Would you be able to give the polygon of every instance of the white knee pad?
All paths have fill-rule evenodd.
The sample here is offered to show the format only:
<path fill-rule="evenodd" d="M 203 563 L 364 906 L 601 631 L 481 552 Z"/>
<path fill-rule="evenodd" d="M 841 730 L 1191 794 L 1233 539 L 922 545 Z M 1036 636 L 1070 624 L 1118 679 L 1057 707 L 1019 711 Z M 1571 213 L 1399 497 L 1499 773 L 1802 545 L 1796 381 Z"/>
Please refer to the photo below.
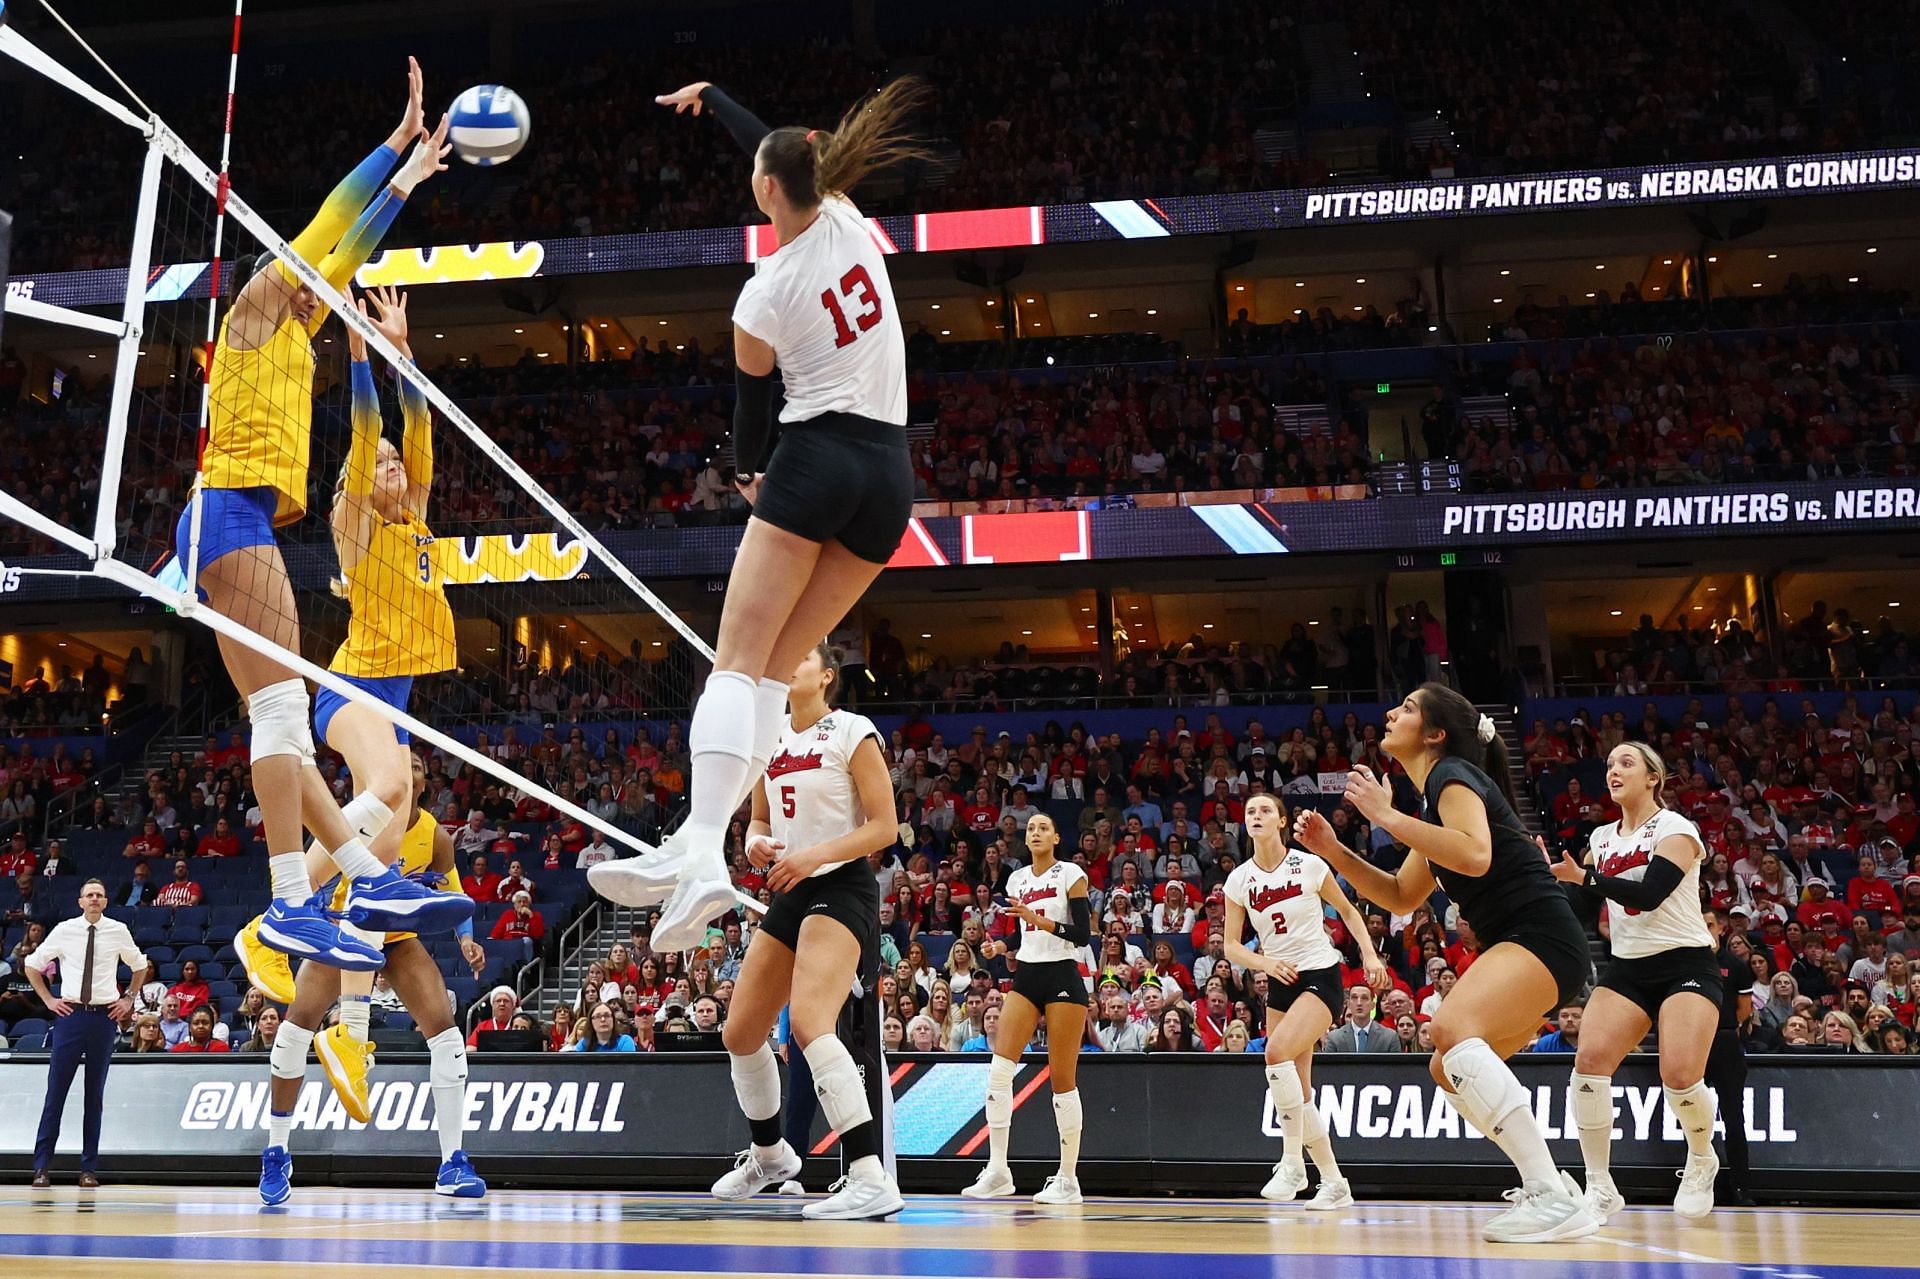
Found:
<path fill-rule="evenodd" d="M 464 1087 L 468 1078 L 468 1068 L 466 1048 L 457 1028 L 448 1028 L 427 1040 L 430 1053 L 430 1085 L 435 1088 L 446 1087 Z"/>
<path fill-rule="evenodd" d="M 1483 1039 L 1473 1038 L 1461 1042 L 1443 1056 L 1443 1064 L 1454 1091 L 1456 1109 L 1483 1134 L 1491 1136 L 1506 1116 L 1529 1105 L 1531 1097 L 1509 1068 Z"/>
<path fill-rule="evenodd" d="M 1011 1122 L 1013 1084 L 1019 1069 L 1019 1062 L 994 1054 L 990 1065 L 985 1106 L 986 1118 L 989 1127 L 1009 1127 Z"/>
<path fill-rule="evenodd" d="M 395 812 L 370 790 L 357 795 L 342 807 L 342 816 L 361 838 L 369 844 L 390 824 Z"/>
<path fill-rule="evenodd" d="M 1310 1101 L 1304 1104 L 1302 1133 L 1304 1144 L 1310 1148 L 1327 1139 L 1328 1134 L 1323 1118 L 1316 1105 Z"/>
<path fill-rule="evenodd" d="M 871 1122 L 871 1109 L 859 1069 L 846 1048 L 836 1035 L 829 1034 L 816 1038 L 806 1046 L 804 1053 L 813 1075 L 815 1089 L 823 1112 L 834 1128 L 843 1134 L 858 1126 Z"/>
<path fill-rule="evenodd" d="M 1669 1109 L 1683 1129 L 1692 1133 L 1710 1131 L 1715 1117 L 1715 1098 L 1703 1081 L 1696 1081 L 1684 1090 L 1663 1086 L 1663 1091 Z"/>
<path fill-rule="evenodd" d="M 1053 1105 L 1057 1131 L 1064 1137 L 1079 1133 L 1083 1127 L 1083 1109 L 1080 1095 L 1077 1089 L 1053 1095 Z"/>
<path fill-rule="evenodd" d="M 1305 1094 L 1296 1064 L 1291 1061 L 1282 1061 L 1266 1067 L 1266 1076 L 1276 1108 L 1283 1114 L 1301 1108 L 1305 1103 Z"/>
<path fill-rule="evenodd" d="M 748 1120 L 765 1120 L 778 1117 L 781 1106 L 781 1079 L 777 1058 L 768 1043 L 762 1041 L 752 1053 L 729 1055 L 730 1072 L 737 1099 Z"/>
<path fill-rule="evenodd" d="M 253 762 L 276 756 L 294 756 L 309 764 L 313 763 L 314 751 L 309 712 L 309 700 L 304 681 L 291 679 L 265 686 L 247 697 L 247 711 L 252 730 L 250 757 Z"/>
<path fill-rule="evenodd" d="M 1585 1074 L 1575 1071 L 1570 1080 L 1572 1100 L 1570 1109 L 1577 1129 L 1584 1131 L 1611 1130 L 1614 1118 L 1613 1104 L 1611 1095 L 1612 1077 Z"/>
<path fill-rule="evenodd" d="M 269 1054 L 270 1073 L 278 1078 L 297 1079 L 304 1077 L 308 1052 L 315 1037 L 315 1032 L 283 1019 Z"/>

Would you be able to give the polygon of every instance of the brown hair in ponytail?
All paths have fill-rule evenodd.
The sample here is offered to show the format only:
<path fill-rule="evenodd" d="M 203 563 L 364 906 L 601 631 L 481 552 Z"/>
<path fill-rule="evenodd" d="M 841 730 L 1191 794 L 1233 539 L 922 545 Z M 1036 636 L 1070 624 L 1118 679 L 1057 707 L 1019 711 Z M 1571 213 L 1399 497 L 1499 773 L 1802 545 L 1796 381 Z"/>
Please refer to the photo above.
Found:
<path fill-rule="evenodd" d="M 848 110 L 834 130 L 811 130 L 793 126 L 774 129 L 761 143 L 760 158 L 764 173 L 776 179 L 792 205 L 811 208 L 827 196 L 848 194 L 871 173 L 909 159 L 932 159 L 932 152 L 918 144 L 903 128 L 906 117 L 932 97 L 927 85 L 916 77 L 899 77 Z"/>
<path fill-rule="evenodd" d="M 1485 772 L 1510 806 L 1517 806 L 1508 766 L 1508 754 L 1504 739 L 1497 732 L 1483 743 L 1479 736 L 1480 710 L 1461 693 L 1443 684 L 1429 682 L 1416 689 L 1413 697 L 1419 706 L 1425 729 L 1429 732 L 1440 731 L 1446 736 L 1442 754 L 1461 758 Z"/>

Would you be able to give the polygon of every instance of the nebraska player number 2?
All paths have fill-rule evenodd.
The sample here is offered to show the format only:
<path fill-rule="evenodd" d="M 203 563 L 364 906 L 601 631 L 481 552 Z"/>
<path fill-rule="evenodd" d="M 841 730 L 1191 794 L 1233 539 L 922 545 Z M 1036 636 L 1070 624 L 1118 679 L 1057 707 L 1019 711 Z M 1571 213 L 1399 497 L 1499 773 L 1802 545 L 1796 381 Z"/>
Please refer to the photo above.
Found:
<path fill-rule="evenodd" d="M 850 326 L 846 314 L 832 289 L 823 290 L 820 296 L 822 304 L 830 313 L 836 329 L 835 348 L 843 348 L 855 341 L 859 334 L 875 327 L 883 318 L 880 302 L 866 267 L 856 264 L 839 279 L 839 294 L 862 307 L 853 318 L 854 327 Z"/>

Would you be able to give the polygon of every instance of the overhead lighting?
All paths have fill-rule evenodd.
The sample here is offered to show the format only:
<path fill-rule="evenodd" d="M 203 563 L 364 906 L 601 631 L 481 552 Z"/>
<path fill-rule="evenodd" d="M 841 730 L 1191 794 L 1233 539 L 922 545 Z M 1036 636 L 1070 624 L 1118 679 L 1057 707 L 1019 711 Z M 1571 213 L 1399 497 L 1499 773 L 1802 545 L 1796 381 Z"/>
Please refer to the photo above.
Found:
<path fill-rule="evenodd" d="M 1355 305 L 1352 309 L 1357 312 L 1357 311 L 1361 311 L 1365 308 L 1360 305 Z"/>
<path fill-rule="evenodd" d="M 1848 279 L 1848 283 L 1853 284 L 1857 284 L 1861 278 L 1857 276 L 1850 276 Z"/>
<path fill-rule="evenodd" d="M 951 336 L 951 329 L 943 329 L 939 331 L 941 336 Z"/>
<path fill-rule="evenodd" d="M 561 326 L 563 332 L 570 331 L 570 324 L 564 324 Z"/>
<path fill-rule="evenodd" d="M 655 647 L 659 647 L 663 646 L 662 641 L 656 640 L 652 641 L 650 646 Z"/>
<path fill-rule="evenodd" d="M 1092 611 L 1090 606 L 1082 606 L 1080 610 L 1083 613 Z"/>
<path fill-rule="evenodd" d="M 1673 265 L 1673 258 L 1665 258 L 1663 261 L 1663 265 L 1669 266 Z"/>
<path fill-rule="evenodd" d="M 1719 259 L 1717 256 L 1710 256 L 1706 259 L 1708 263 L 1717 263 Z"/>
<path fill-rule="evenodd" d="M 1869 254 L 1877 254 L 1878 250 L 1877 247 L 1868 247 L 1865 251 Z"/>
<path fill-rule="evenodd" d="M 1031 305 L 1036 304 L 1036 298 L 1029 297 L 1025 299 L 1026 304 Z"/>
<path fill-rule="evenodd" d="M 1504 299 L 1500 297 L 1495 297 L 1491 300 L 1495 305 L 1503 303 Z"/>
<path fill-rule="evenodd" d="M 1130 605 L 1130 611 L 1138 611 L 1140 607 L 1138 604 Z"/>
<path fill-rule="evenodd" d="M 1499 273 L 1502 277 L 1510 276 L 1511 272 L 1510 269 L 1501 269 Z"/>
<path fill-rule="evenodd" d="M 1357 277 L 1354 282 L 1357 284 L 1363 284 L 1367 282 L 1366 277 Z"/>
<path fill-rule="evenodd" d="M 513 331 L 516 335 L 520 334 L 524 334 L 525 330 L 521 327 L 516 327 Z"/>
<path fill-rule="evenodd" d="M 1024 636 L 1030 636 L 1034 633 L 1030 630 L 1022 630 L 1021 634 Z"/>
<path fill-rule="evenodd" d="M 1780 255 L 1776 252 L 1767 254 L 1768 260 L 1777 260 Z"/>
<path fill-rule="evenodd" d="M 658 321 L 658 326 L 662 327 L 666 327 L 669 322 L 664 319 Z"/>
<path fill-rule="evenodd" d="M 434 336 L 439 340 L 443 340 L 446 335 L 441 332 L 436 332 Z"/>
<path fill-rule="evenodd" d="M 1210 623 L 1203 624 L 1203 629 L 1214 629 L 1214 624 Z"/>
<path fill-rule="evenodd" d="M 1310 627 L 1317 627 L 1321 623 L 1317 620 L 1313 620 L 1306 623 Z"/>
<path fill-rule="evenodd" d="M 1595 270 L 1599 271 L 1603 271 L 1605 268 L 1605 263 L 1600 263 L 1595 265 Z"/>
<path fill-rule="evenodd" d="M 1709 586 L 1707 589 L 1709 593 L 1717 593 L 1719 589 L 1717 586 Z"/>
<path fill-rule="evenodd" d="M 607 328 L 608 324 L 605 322 L 598 322 L 597 325 L 598 328 L 603 330 Z"/>
<path fill-rule="evenodd" d="M 1618 609 L 1613 609 L 1610 614 L 1611 616 L 1618 617 L 1623 615 L 1623 611 Z"/>
<path fill-rule="evenodd" d="M 1751 286 L 1752 288 L 1757 289 L 1764 287 L 1761 282 L 1754 282 Z"/>
<path fill-rule="evenodd" d="M 1901 602 L 1899 601 L 1890 601 L 1887 607 L 1901 607 Z"/>
<path fill-rule="evenodd" d="M 1585 294 L 1585 297 L 1590 299 L 1596 297 L 1596 293 L 1590 291 Z"/>
<path fill-rule="evenodd" d="M 1692 606 L 1692 611 L 1703 611 L 1704 605 L 1697 604 Z"/>
<path fill-rule="evenodd" d="M 929 639 L 933 638 L 932 633 L 921 633 L 921 639 Z"/>
<path fill-rule="evenodd" d="M 931 310 L 937 311 L 941 309 L 941 304 L 937 303 L 933 303 L 930 307 Z"/>
<path fill-rule="evenodd" d="M 544 359 L 549 358 L 550 354 L 549 352 L 537 352 L 537 358 Z"/>
<path fill-rule="evenodd" d="M 1155 316 L 1158 314 L 1157 309 L 1153 308 L 1149 308 L 1145 313 L 1149 316 Z"/>
<path fill-rule="evenodd" d="M 1089 312 L 1086 318 L 1095 319 L 1099 318 L 1099 312 Z"/>
<path fill-rule="evenodd" d="M 1293 287 L 1300 288 L 1304 288 L 1306 281 L 1296 281 Z"/>
<path fill-rule="evenodd" d="M 1235 292 L 1244 292 L 1247 287 L 1243 284 L 1235 285 Z"/>
<path fill-rule="evenodd" d="M 986 307 L 992 307 L 996 305 L 996 301 L 993 299 L 987 299 L 985 303 Z"/>
<path fill-rule="evenodd" d="M 1438 332 L 1438 325 L 1429 325 L 1427 331 L 1430 333 L 1434 333 Z"/>

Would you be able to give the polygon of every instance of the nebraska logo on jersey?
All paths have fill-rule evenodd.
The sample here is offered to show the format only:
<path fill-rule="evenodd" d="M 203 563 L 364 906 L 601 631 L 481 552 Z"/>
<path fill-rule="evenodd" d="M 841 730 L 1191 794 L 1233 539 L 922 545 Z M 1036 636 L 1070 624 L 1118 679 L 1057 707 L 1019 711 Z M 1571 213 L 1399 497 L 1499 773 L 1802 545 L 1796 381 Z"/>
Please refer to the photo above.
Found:
<path fill-rule="evenodd" d="M 1604 858 L 1601 867 L 1601 873 L 1610 876 L 1616 876 L 1634 868 L 1646 866 L 1651 860 L 1651 852 L 1643 847 L 1638 847 L 1626 854 Z"/>
<path fill-rule="evenodd" d="M 1037 902 L 1048 900 L 1056 896 L 1056 889 L 1051 886 L 1041 888 L 1031 889 L 1020 894 L 1019 899 L 1022 904 L 1030 907 Z"/>
<path fill-rule="evenodd" d="M 797 772 L 819 770 L 823 765 L 822 756 L 817 752 L 797 756 L 787 751 L 782 751 L 769 762 L 765 775 L 770 779 Z"/>
<path fill-rule="evenodd" d="M 1296 883 L 1283 886 L 1257 889 L 1249 894 L 1248 909 L 1258 912 L 1264 911 L 1273 906 L 1301 895 L 1304 891 L 1302 886 Z"/>

